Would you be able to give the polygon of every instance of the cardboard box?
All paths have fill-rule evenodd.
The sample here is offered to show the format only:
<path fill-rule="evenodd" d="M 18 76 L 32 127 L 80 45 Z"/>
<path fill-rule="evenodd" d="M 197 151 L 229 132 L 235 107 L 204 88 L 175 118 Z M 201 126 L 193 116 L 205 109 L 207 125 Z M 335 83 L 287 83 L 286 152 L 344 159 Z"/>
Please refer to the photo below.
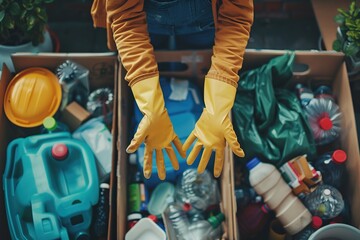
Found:
<path fill-rule="evenodd" d="M 127 207 L 127 183 L 128 155 L 125 150 L 129 143 L 129 122 L 133 105 L 132 94 L 129 87 L 124 79 L 125 71 L 122 67 L 120 70 L 119 82 L 120 80 L 119 89 L 120 97 L 118 102 L 119 122 L 118 121 L 119 137 L 117 146 L 118 148 L 118 167 L 117 171 L 118 187 L 118 202 L 117 206 L 118 222 L 117 226 L 118 232 L 117 238 L 123 240 L 127 231 L 126 227 Z M 170 72 L 166 71 L 160 72 L 161 76 L 184 78 L 194 81 L 202 89 L 205 74 L 210 67 L 211 51 L 200 51 L 196 52 L 192 51 L 162 51 L 160 52 L 155 52 L 157 63 L 178 62 L 186 65 L 186 69 L 183 71 Z M 225 216 L 225 220 L 223 224 L 224 235 L 224 239 L 236 239 L 235 232 L 235 215 L 234 188 L 233 163 L 231 150 L 227 146 L 225 154 L 224 168 L 220 178 L 221 204 L 221 209 Z"/>
<path fill-rule="evenodd" d="M 358 211 L 360 207 L 360 193 L 359 189 L 360 179 L 360 158 L 354 112 L 348 76 L 344 60 L 344 55 L 340 53 L 327 51 L 318 52 L 314 51 L 295 51 L 295 58 L 294 75 L 290 84 L 302 83 L 308 86 L 313 87 L 323 84 L 328 84 L 332 87 L 333 93 L 342 113 L 341 127 L 342 131 L 338 143 L 340 148 L 347 152 L 348 158 L 346 164 L 348 184 L 347 185 L 348 198 L 351 205 L 352 223 L 355 227 L 360 228 L 360 215 Z M 267 50 L 247 50 L 244 59 L 243 71 L 256 68 L 266 63 L 272 58 L 283 55 L 287 51 Z M 236 228 L 234 231 L 236 238 L 238 237 Z"/>
<path fill-rule="evenodd" d="M 114 88 L 116 93 L 117 87 L 117 73 L 118 67 L 117 58 L 114 54 L 104 53 L 78 54 L 74 53 L 68 54 L 55 53 L 34 55 L 34 54 L 25 53 L 21 54 L 13 54 L 13 60 L 16 72 L 23 70 L 30 67 L 44 67 L 54 72 L 57 66 L 67 60 L 71 60 L 82 65 L 90 70 L 89 80 L 91 90 L 101 87 L 107 87 Z M 16 137 L 16 128 L 7 118 L 4 112 L 3 105 L 4 97 L 7 86 L 14 74 L 10 72 L 8 68 L 4 64 L 2 71 L 0 86 L 0 106 L 1 110 L 0 119 L 0 127 L 1 131 L 0 140 L 0 154 L 1 158 L 0 165 L 1 176 L 0 181 L 1 187 L 3 183 L 2 175 L 4 171 L 6 160 L 6 152 L 8 143 Z M 116 151 L 113 151 L 112 158 L 112 172 L 110 182 L 110 212 L 108 233 L 108 239 L 115 239 L 116 227 L 116 200 L 116 181 L 115 177 L 116 161 Z M 4 192 L 1 190 L 0 199 L 0 233 L 1 239 L 11 239 L 9 233 L 8 225 L 6 216 L 4 200 Z M 116 136 L 118 136 L 117 128 L 118 115 L 115 107 L 112 131 L 114 137 L 113 148 L 115 150 Z M 115 102 L 118 100 L 116 96 Z"/>

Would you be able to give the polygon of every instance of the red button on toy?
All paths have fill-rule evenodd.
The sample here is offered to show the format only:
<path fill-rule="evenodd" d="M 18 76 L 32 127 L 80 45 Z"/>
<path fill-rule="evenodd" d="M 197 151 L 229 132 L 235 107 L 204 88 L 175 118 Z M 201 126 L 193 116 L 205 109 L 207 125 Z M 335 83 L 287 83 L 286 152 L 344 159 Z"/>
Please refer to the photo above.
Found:
<path fill-rule="evenodd" d="M 63 160 L 67 157 L 68 153 L 68 149 L 66 145 L 61 143 L 57 143 L 59 144 L 54 144 L 51 151 L 52 157 L 57 160 Z"/>

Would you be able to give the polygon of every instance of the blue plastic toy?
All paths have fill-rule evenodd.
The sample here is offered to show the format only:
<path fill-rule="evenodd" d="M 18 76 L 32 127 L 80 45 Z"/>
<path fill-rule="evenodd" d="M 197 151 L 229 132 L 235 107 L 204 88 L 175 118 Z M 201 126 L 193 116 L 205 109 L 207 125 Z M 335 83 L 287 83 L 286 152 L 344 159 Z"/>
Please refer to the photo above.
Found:
<path fill-rule="evenodd" d="M 6 165 L 3 180 L 7 218 L 12 239 L 35 239 L 39 240 L 58 239 L 64 240 L 71 239 L 78 239 L 87 234 L 91 223 L 92 213 L 92 208 L 98 201 L 99 187 L 97 171 L 93 154 L 87 145 L 71 137 L 70 133 L 61 133 L 45 134 L 15 139 L 8 145 Z"/>

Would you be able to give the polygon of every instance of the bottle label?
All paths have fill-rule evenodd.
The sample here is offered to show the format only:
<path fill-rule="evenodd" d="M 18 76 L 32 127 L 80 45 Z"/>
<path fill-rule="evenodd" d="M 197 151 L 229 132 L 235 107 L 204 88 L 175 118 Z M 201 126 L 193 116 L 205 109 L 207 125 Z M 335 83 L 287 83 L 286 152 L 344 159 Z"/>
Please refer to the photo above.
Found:
<path fill-rule="evenodd" d="M 129 211 L 133 213 L 134 212 L 140 212 L 141 208 L 141 201 L 140 188 L 140 184 L 138 183 L 131 183 L 133 184 L 129 184 L 128 192 L 129 206 Z"/>

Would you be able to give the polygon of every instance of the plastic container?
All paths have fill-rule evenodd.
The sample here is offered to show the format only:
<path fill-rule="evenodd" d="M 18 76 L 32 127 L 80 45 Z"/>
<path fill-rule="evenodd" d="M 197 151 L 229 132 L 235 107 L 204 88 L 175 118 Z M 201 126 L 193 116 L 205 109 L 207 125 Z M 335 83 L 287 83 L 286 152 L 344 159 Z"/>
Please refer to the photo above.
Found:
<path fill-rule="evenodd" d="M 95 237 L 106 237 L 107 235 L 109 216 L 109 189 L 110 187 L 108 183 L 101 183 L 100 186 L 99 199 L 98 203 L 95 207 L 93 217 L 94 220 L 92 225 L 91 228 Z"/>
<path fill-rule="evenodd" d="M 134 227 L 129 230 L 125 236 L 125 240 L 166 240 L 166 235 L 164 231 L 155 223 L 150 219 L 148 218 L 142 218 Z"/>
<path fill-rule="evenodd" d="M 341 128 L 340 124 L 341 120 L 341 114 L 339 106 L 333 101 L 328 99 L 322 98 L 313 98 L 305 108 L 305 112 L 315 140 L 316 145 L 325 145 L 334 141 L 340 136 Z"/>
<path fill-rule="evenodd" d="M 316 190 L 312 192 L 305 197 L 304 202 L 306 206 L 312 214 L 320 217 L 325 220 L 334 218 L 340 214 L 343 210 L 344 206 L 344 202 L 341 193 L 335 188 L 329 185 L 324 184 L 317 187 Z"/>
<path fill-rule="evenodd" d="M 347 158 L 347 154 L 342 150 L 339 149 L 332 152 L 329 152 L 320 156 L 313 164 L 316 170 L 321 172 L 322 176 L 322 179 L 323 183 L 330 185 L 340 190 L 341 187 L 343 182 L 343 174 L 345 170 L 345 165 Z"/>
<path fill-rule="evenodd" d="M 43 126 L 41 130 L 41 134 L 53 133 L 60 132 L 70 132 L 70 131 L 67 125 L 61 122 L 57 121 L 56 120 L 55 118 L 51 117 L 46 117 L 43 121 Z"/>
<path fill-rule="evenodd" d="M 168 182 L 163 182 L 158 185 L 153 191 L 151 195 L 150 200 L 148 205 L 148 209 L 149 213 L 154 215 L 158 217 L 160 217 L 167 207 L 168 202 L 168 198 L 173 199 L 174 199 L 175 192 L 175 188 L 173 184 Z"/>
<path fill-rule="evenodd" d="M 72 239 L 80 232 L 88 232 L 92 219 L 92 207 L 97 204 L 99 195 L 99 185 L 94 156 L 88 146 L 82 142 L 71 138 L 70 133 L 54 133 L 15 139 L 8 145 L 7 152 L 6 166 L 3 178 L 3 187 L 5 194 L 5 203 L 8 222 L 12 239 L 59 239 L 63 240 Z"/>
<path fill-rule="evenodd" d="M 283 225 L 285 230 L 290 234 L 293 235 L 297 233 L 307 226 L 311 221 L 311 214 L 297 197 L 293 194 L 291 189 L 288 185 L 282 178 L 280 172 L 272 164 L 262 163 L 259 159 L 255 158 L 246 164 L 249 171 L 249 182 L 256 192 L 263 197 L 264 201 L 269 207 L 270 209 L 275 210 L 276 216 Z"/>
<path fill-rule="evenodd" d="M 318 216 L 313 216 L 312 218 L 312 222 L 305 228 L 300 232 L 294 236 L 293 236 L 292 240 L 308 240 L 311 235 L 318 229 L 321 227 L 322 227 L 323 223 L 322 219 Z"/>
<path fill-rule="evenodd" d="M 142 212 L 147 211 L 147 205 L 148 204 L 141 200 L 145 200 L 147 197 L 147 193 L 146 193 L 144 184 L 142 180 L 142 177 L 140 172 L 136 172 L 132 177 L 128 187 L 128 195 L 129 199 L 128 200 L 128 204 L 129 212 L 132 213 L 138 213 Z"/>
<path fill-rule="evenodd" d="M 189 226 L 189 230 L 194 240 L 209 240 L 220 239 L 222 231 L 221 226 L 222 220 L 223 222 L 225 218 L 224 214 L 220 213 L 215 216 L 212 216 L 206 220 L 203 220 L 197 221 L 193 223 Z"/>

